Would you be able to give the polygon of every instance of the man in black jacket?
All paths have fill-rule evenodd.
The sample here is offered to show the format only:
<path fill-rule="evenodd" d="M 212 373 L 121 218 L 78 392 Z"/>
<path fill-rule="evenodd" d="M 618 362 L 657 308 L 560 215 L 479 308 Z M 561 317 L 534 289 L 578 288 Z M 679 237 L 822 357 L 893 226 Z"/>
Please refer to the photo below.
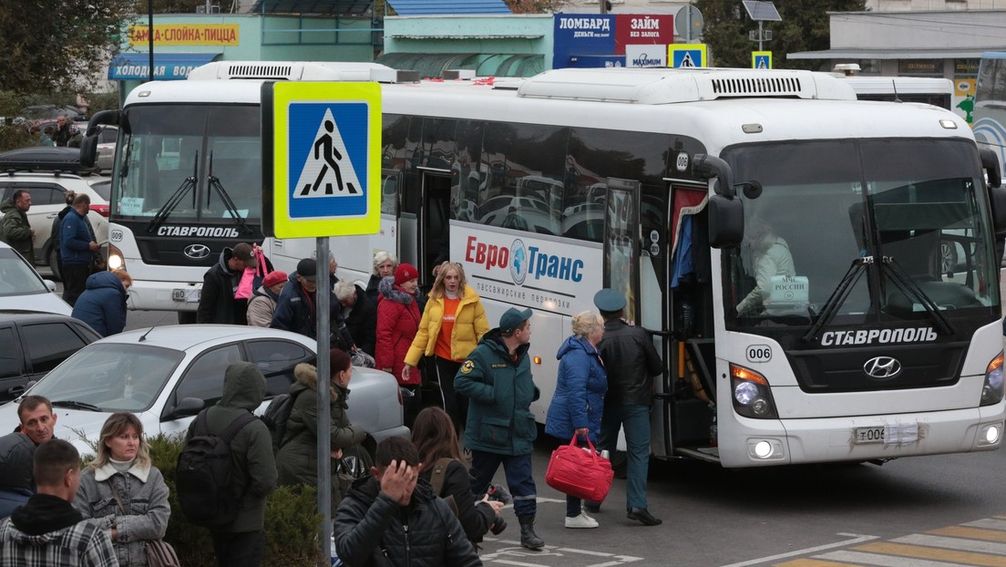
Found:
<path fill-rule="evenodd" d="M 50 401 L 42 396 L 29 395 L 23 397 L 18 406 L 18 415 L 20 423 L 16 431 L 0 438 L 0 518 L 7 517 L 16 508 L 26 502 L 36 489 L 33 473 L 33 457 L 36 447 L 52 439 L 57 416 L 53 411 Z"/>
<path fill-rule="evenodd" d="M 233 248 L 224 248 L 217 261 L 204 275 L 199 304 L 197 310 L 197 323 L 209 323 L 246 325 L 247 300 L 235 300 L 235 293 L 246 268 L 255 266 L 255 258 L 252 246 L 243 242 L 238 244 Z"/>
<path fill-rule="evenodd" d="M 607 372 L 608 388 L 603 411 L 599 448 L 614 452 L 620 426 L 624 428 L 628 457 L 627 484 L 627 517 L 648 526 L 661 524 L 661 520 L 654 517 L 647 509 L 646 488 L 650 450 L 650 415 L 654 392 L 653 377 L 661 373 L 662 363 L 650 337 L 642 328 L 628 325 L 621 319 L 626 303 L 625 296 L 607 287 L 595 294 L 594 302 L 605 321 L 603 338 L 598 347 Z M 586 503 L 587 510 L 597 511 L 599 504 Z"/>
<path fill-rule="evenodd" d="M 374 356 L 376 341 L 376 306 L 366 295 L 365 291 L 353 283 L 345 280 L 335 284 L 335 295 L 341 305 L 346 326 L 356 346 L 368 354 Z"/>
<path fill-rule="evenodd" d="M 391 437 L 378 444 L 371 478 L 357 481 L 338 507 L 335 519 L 335 538 L 337 553 L 344 563 L 355 567 L 395 565 L 408 565 L 418 567 L 467 567 L 483 565 L 458 521 L 444 500 L 435 496 L 427 482 L 418 480 L 419 456 L 415 447 L 408 439 Z"/>

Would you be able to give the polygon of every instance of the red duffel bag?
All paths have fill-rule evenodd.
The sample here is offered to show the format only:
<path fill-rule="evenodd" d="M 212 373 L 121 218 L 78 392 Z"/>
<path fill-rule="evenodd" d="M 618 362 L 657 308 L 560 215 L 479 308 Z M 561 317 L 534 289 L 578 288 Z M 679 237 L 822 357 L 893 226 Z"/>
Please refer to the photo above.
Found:
<path fill-rule="evenodd" d="M 599 502 L 603 501 L 611 487 L 613 479 L 613 471 L 609 460 L 604 458 L 597 453 L 593 444 L 587 439 L 588 448 L 577 447 L 577 438 L 575 434 L 569 445 L 563 445 L 554 450 L 550 458 L 544 479 L 548 485 L 560 492 L 592 502 Z"/>

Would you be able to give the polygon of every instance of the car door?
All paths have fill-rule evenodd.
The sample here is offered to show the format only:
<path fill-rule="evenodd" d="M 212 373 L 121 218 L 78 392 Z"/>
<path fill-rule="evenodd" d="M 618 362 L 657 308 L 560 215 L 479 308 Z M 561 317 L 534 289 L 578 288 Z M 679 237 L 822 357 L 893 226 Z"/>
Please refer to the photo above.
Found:
<path fill-rule="evenodd" d="M 51 321 L 35 323 L 22 323 L 17 326 L 27 362 L 27 372 L 17 385 L 12 386 L 14 395 L 19 395 L 28 381 L 39 379 L 73 354 L 88 344 L 100 338 L 92 329 L 69 319 L 61 321 Z"/>
<path fill-rule="evenodd" d="M 16 329 L 12 323 L 0 328 L 0 400 L 8 400 L 15 397 L 9 393 L 10 388 L 24 383 L 24 357 L 20 342 L 16 335 Z"/>
<path fill-rule="evenodd" d="M 202 401 L 205 408 L 214 405 L 221 399 L 226 368 L 231 364 L 243 360 L 239 343 L 232 343 L 211 348 L 196 356 L 183 372 L 174 390 L 167 400 L 160 419 L 164 420 L 169 410 L 175 408 L 184 398 L 194 398 Z M 193 417 L 190 416 L 161 422 L 161 431 L 164 435 L 184 434 Z"/>
<path fill-rule="evenodd" d="M 298 363 L 310 361 L 314 358 L 314 354 L 302 345 L 292 341 L 276 339 L 250 341 L 245 345 L 249 361 L 255 364 L 262 372 L 267 379 L 266 399 L 287 392 L 294 381 L 294 368 Z"/>

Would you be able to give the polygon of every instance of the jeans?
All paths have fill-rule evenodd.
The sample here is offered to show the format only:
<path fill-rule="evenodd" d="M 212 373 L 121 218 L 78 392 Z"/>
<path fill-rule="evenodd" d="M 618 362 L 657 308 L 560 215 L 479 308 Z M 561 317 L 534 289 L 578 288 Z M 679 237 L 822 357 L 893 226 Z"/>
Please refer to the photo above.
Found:
<path fill-rule="evenodd" d="M 501 463 L 504 468 L 508 488 L 513 497 L 515 514 L 519 517 L 534 517 L 536 513 L 536 488 L 532 472 L 532 454 L 512 456 L 473 450 L 471 472 L 473 479 L 472 490 L 476 500 L 482 499 Z"/>
<path fill-rule="evenodd" d="M 211 532 L 217 563 L 220 567 L 231 567 L 240 565 L 242 567 L 260 567 L 263 558 L 265 539 L 263 530 L 252 532 L 239 532 L 235 533 L 221 532 Z"/>
<path fill-rule="evenodd" d="M 90 274 L 90 266 L 86 264 L 63 264 L 61 274 L 64 287 L 62 299 L 73 307 L 79 296 L 85 291 L 86 281 Z"/>
<path fill-rule="evenodd" d="M 600 442 L 601 448 L 606 449 L 613 453 L 617 442 L 619 428 L 624 427 L 627 450 L 627 508 L 647 508 L 646 487 L 650 449 L 650 406 L 642 405 L 614 405 L 605 407 L 602 421 Z"/>

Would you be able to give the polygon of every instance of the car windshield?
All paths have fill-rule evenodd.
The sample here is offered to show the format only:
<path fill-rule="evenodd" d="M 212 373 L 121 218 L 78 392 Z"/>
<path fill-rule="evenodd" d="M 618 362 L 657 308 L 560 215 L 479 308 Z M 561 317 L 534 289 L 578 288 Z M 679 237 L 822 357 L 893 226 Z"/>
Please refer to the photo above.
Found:
<path fill-rule="evenodd" d="M 101 181 L 91 184 L 91 188 L 100 196 L 106 201 L 109 201 L 111 198 L 111 180 L 104 180 L 106 181 Z"/>
<path fill-rule="evenodd" d="M 261 219 L 262 188 L 261 173 L 260 111 L 258 106 L 231 105 L 223 106 L 201 105 L 136 105 L 128 110 L 129 131 L 123 137 L 124 151 L 119 151 L 115 169 L 119 178 L 114 185 L 113 212 L 119 218 L 154 217 L 164 210 L 173 221 L 188 220 L 220 221 L 232 218 L 228 203 L 232 201 L 237 213 L 246 220 Z M 177 201 L 174 207 L 167 207 L 174 195 Z M 220 183 L 208 183 L 211 175 Z M 186 180 L 195 177 L 195 187 Z"/>
<path fill-rule="evenodd" d="M 817 324 L 826 308 L 834 311 L 819 326 L 912 321 L 932 324 L 968 317 L 986 318 L 999 306 L 998 265 L 986 213 L 987 205 L 974 143 L 959 140 L 851 140 L 747 145 L 728 148 L 723 154 L 735 171 L 737 182 L 754 179 L 762 184 L 762 194 L 753 198 L 744 195 L 745 236 L 742 246 L 725 252 L 725 298 L 728 326 L 735 329 L 805 326 Z"/>
<path fill-rule="evenodd" d="M 49 290 L 43 281 L 37 274 L 17 253 L 10 249 L 0 249 L 0 297 L 35 294 L 49 293 Z"/>
<path fill-rule="evenodd" d="M 184 356 L 184 352 L 139 344 L 106 343 L 89 345 L 76 353 L 48 374 L 31 389 L 30 394 L 43 396 L 55 402 L 69 401 L 93 405 L 103 412 L 126 411 L 142 411 L 150 408 L 176 367 Z"/>

